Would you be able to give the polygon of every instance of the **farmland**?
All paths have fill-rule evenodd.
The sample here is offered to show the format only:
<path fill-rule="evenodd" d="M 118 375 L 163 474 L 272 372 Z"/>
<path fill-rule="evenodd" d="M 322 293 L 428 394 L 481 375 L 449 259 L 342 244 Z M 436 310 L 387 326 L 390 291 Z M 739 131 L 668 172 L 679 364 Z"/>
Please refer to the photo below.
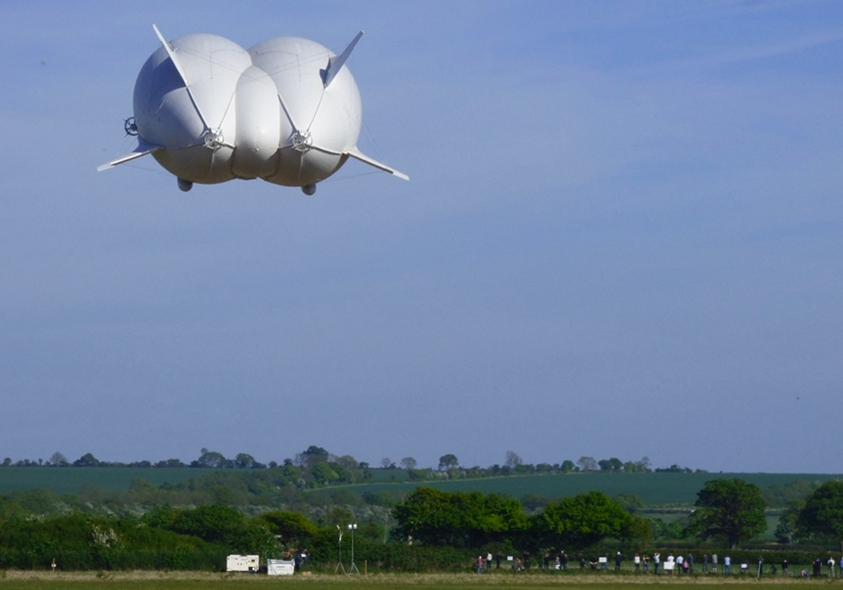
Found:
<path fill-rule="evenodd" d="M 144 478 L 154 485 L 159 486 L 167 482 L 175 484 L 192 478 L 197 478 L 213 473 L 214 469 L 196 468 L 145 468 L 123 467 L 84 467 L 62 468 L 16 467 L 0 467 L 0 493 L 38 489 L 48 489 L 59 494 L 78 493 L 85 485 L 107 490 L 120 491 L 128 488 L 133 479 Z"/>
<path fill-rule="evenodd" d="M 708 480 L 723 478 L 739 478 L 764 488 L 800 480 L 822 483 L 842 476 L 826 474 L 696 473 L 675 473 L 667 472 L 645 473 L 582 473 L 508 476 L 416 482 L 408 481 L 406 471 L 398 469 L 386 470 L 374 469 L 371 483 L 336 485 L 318 489 L 347 490 L 357 494 L 384 492 L 410 492 L 420 485 L 451 492 L 464 491 L 504 494 L 519 498 L 529 494 L 550 498 L 575 495 L 586 491 L 599 490 L 610 496 L 622 494 L 636 494 L 649 506 L 677 506 L 693 504 L 697 493 Z M 167 482 L 173 484 L 207 476 L 218 471 L 210 468 L 160 468 L 102 467 L 46 468 L 6 467 L 0 469 L 0 493 L 38 489 L 48 489 L 59 494 L 76 493 L 88 486 L 111 491 L 125 491 L 133 480 L 140 478 L 157 487 Z M 254 470 L 229 470 L 225 473 L 249 472 Z"/>
<path fill-rule="evenodd" d="M 622 494 L 637 494 L 648 506 L 681 505 L 693 504 L 699 491 L 708 480 L 726 478 L 739 478 L 764 488 L 774 485 L 782 485 L 798 480 L 812 481 L 821 483 L 842 476 L 825 474 L 771 474 L 749 473 L 598 473 L 532 475 L 424 482 L 419 483 L 406 481 L 360 484 L 334 487 L 338 489 L 346 489 L 362 494 L 367 492 L 400 491 L 410 492 L 420 485 L 450 492 L 465 491 L 479 491 L 485 493 L 507 494 L 519 498 L 527 494 L 533 494 L 550 498 L 575 495 L 586 491 L 599 490 L 610 496 Z"/>

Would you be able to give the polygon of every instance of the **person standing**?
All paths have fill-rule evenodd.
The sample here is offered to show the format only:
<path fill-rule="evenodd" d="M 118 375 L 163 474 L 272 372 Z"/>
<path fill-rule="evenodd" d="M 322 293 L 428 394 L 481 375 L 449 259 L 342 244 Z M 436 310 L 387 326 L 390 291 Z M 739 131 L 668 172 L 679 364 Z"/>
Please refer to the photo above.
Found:
<path fill-rule="evenodd" d="M 788 573 L 788 559 L 784 558 L 781 565 L 782 569 L 782 575 L 787 577 Z"/>
<path fill-rule="evenodd" d="M 660 555 L 658 552 L 654 552 L 653 557 L 654 571 L 654 575 L 659 575 Z"/>
<path fill-rule="evenodd" d="M 711 557 L 712 569 L 714 573 L 716 573 L 718 568 L 718 557 L 716 553 L 713 553 Z"/>
<path fill-rule="evenodd" d="M 486 568 L 487 572 L 491 572 L 493 556 L 492 556 L 491 552 L 488 552 L 486 558 Z"/>
<path fill-rule="evenodd" d="M 614 571 L 618 573 L 621 569 L 621 565 L 623 560 L 623 557 L 620 551 L 617 551 L 617 552 L 615 556 L 615 567 Z"/>
<path fill-rule="evenodd" d="M 643 570 L 644 574 L 648 574 L 649 570 L 649 564 L 650 560 L 649 555 L 645 554 L 644 554 L 642 558 L 643 566 Z"/>
<path fill-rule="evenodd" d="M 561 561 L 563 571 L 568 569 L 568 557 L 564 549 L 561 553 Z"/>
<path fill-rule="evenodd" d="M 686 563 L 688 564 L 688 572 L 693 575 L 694 563 L 694 558 L 692 554 L 689 554 L 686 559 Z"/>
<path fill-rule="evenodd" d="M 482 574 L 483 572 L 483 559 L 482 555 L 479 555 L 476 561 L 477 574 Z"/>
<path fill-rule="evenodd" d="M 731 559 L 728 555 L 724 557 L 724 573 L 728 576 L 731 572 Z"/>
<path fill-rule="evenodd" d="M 709 569 L 709 557 L 707 553 L 703 555 L 703 564 L 702 568 L 703 573 L 708 573 Z"/>
<path fill-rule="evenodd" d="M 634 556 L 633 560 L 635 573 L 639 573 L 640 569 L 641 559 L 638 553 L 635 553 Z"/>
<path fill-rule="evenodd" d="M 833 557 L 834 556 L 829 556 L 829 558 L 827 562 L 829 574 L 829 578 L 833 578 L 835 577 L 834 572 L 835 561 Z"/>

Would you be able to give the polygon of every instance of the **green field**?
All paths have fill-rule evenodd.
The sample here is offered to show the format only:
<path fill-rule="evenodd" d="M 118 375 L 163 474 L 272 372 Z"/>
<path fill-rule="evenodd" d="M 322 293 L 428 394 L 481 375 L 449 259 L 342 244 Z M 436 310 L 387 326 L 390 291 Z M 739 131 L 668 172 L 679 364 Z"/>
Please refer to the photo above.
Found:
<path fill-rule="evenodd" d="M 167 482 L 176 483 L 193 478 L 197 478 L 213 473 L 214 469 L 192 468 L 142 468 L 120 467 L 66 467 L 62 468 L 42 467 L 1 467 L 0 472 L 0 493 L 5 493 L 35 489 L 48 489 L 60 494 L 78 493 L 84 486 L 88 485 L 107 490 L 126 490 L 134 479 L 143 478 L 157 486 Z"/>
<path fill-rule="evenodd" d="M 692 505 L 706 481 L 724 478 L 739 478 L 764 488 L 774 485 L 782 485 L 798 480 L 822 482 L 843 477 L 839 475 L 819 474 L 708 473 L 661 473 L 583 473 L 513 476 L 479 479 L 422 482 L 372 483 L 336 487 L 330 489 L 348 489 L 359 493 L 389 491 L 411 491 L 420 485 L 451 492 L 462 491 L 475 491 L 507 494 L 520 498 L 526 494 L 535 494 L 553 499 L 598 489 L 610 496 L 621 494 L 638 494 L 647 505 Z"/>
<path fill-rule="evenodd" d="M 839 475 L 823 474 L 701 473 L 584 473 L 508 476 L 478 479 L 420 482 L 406 482 L 406 472 L 402 470 L 373 470 L 374 481 L 369 483 L 321 488 L 317 490 L 333 490 L 346 489 L 357 493 L 391 491 L 410 492 L 420 485 L 448 491 L 475 491 L 508 494 L 519 499 L 529 493 L 553 499 L 598 489 L 611 496 L 622 494 L 637 494 L 649 506 L 691 505 L 696 499 L 697 493 L 707 480 L 723 478 L 740 478 L 764 488 L 774 485 L 782 485 L 798 480 L 822 482 L 843 477 Z M 58 493 L 77 493 L 86 485 L 108 490 L 126 490 L 134 479 L 142 477 L 157 487 L 166 482 L 175 484 L 192 478 L 198 478 L 214 473 L 213 469 L 189 468 L 70 467 L 65 468 L 25 467 L 0 467 L 0 493 L 46 488 Z"/>
<path fill-rule="evenodd" d="M 747 584 L 758 590 L 770 590 L 792 584 L 828 584 L 831 580 L 806 581 L 794 578 L 766 578 L 758 580 L 750 576 L 715 577 L 691 576 L 680 578 L 665 576 L 638 577 L 633 575 L 593 574 L 515 574 L 507 573 L 488 575 L 460 574 L 401 574 L 366 576 L 304 576 L 269 578 L 265 575 L 133 572 L 113 574 L 105 573 L 56 574 L 29 572 L 0 572 L 0 590 L 78 590 L 94 588 L 101 590 L 167 590 L 217 588 L 221 590 L 251 590 L 276 589 L 280 587 L 302 590 L 393 590 L 434 588 L 438 590 L 460 590 L 468 588 L 505 588 L 509 590 L 535 590 L 577 587 L 590 590 L 607 590 L 620 585 L 629 590 L 642 590 L 657 587 L 666 589 L 703 585 L 706 589 L 732 588 Z"/>

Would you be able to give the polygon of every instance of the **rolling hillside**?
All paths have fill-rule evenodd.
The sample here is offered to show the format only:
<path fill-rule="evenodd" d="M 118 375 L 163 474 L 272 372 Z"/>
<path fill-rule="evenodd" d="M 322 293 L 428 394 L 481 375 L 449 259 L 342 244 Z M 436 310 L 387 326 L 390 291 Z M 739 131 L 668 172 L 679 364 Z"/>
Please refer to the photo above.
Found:
<path fill-rule="evenodd" d="M 820 482 L 843 478 L 839 475 L 823 474 L 703 473 L 584 473 L 508 476 L 478 479 L 420 482 L 407 482 L 405 470 L 373 470 L 373 481 L 365 484 L 335 486 L 304 491 L 310 493 L 318 491 L 345 490 L 360 494 L 368 492 L 395 491 L 410 492 L 420 485 L 450 491 L 475 491 L 506 494 L 519 498 L 529 493 L 553 499 L 592 490 L 600 490 L 611 496 L 622 494 L 636 494 L 649 506 L 691 505 L 696 499 L 697 493 L 707 480 L 723 478 L 740 478 L 764 488 L 800 480 Z M 213 469 L 191 468 L 166 468 L 87 467 L 55 468 L 6 467 L 0 469 L 0 493 L 46 488 L 61 494 L 78 492 L 86 485 L 108 490 L 126 490 L 134 479 L 143 478 L 157 487 L 166 482 L 175 484 L 192 478 L 199 478 L 214 473 Z M 235 473 L 249 470 L 225 470 Z"/>
<path fill-rule="evenodd" d="M 550 498 L 568 496 L 591 490 L 600 490 L 611 496 L 619 494 L 638 494 L 647 505 L 666 505 L 693 504 L 699 491 L 707 480 L 726 478 L 740 478 L 764 488 L 774 485 L 781 485 L 798 480 L 804 480 L 822 482 L 843 477 L 839 475 L 819 474 L 708 473 L 583 473 L 513 476 L 492 478 L 426 482 L 370 483 L 340 487 L 360 493 L 387 491 L 411 491 L 420 485 L 448 491 L 476 491 L 507 494 L 520 498 L 526 494 L 535 494 Z"/>
<path fill-rule="evenodd" d="M 213 473 L 214 469 L 194 468 L 142 468 L 120 467 L 71 467 L 55 468 L 33 467 L 2 467 L 0 471 L 0 493 L 5 493 L 35 489 L 49 489 L 59 494 L 76 493 L 84 486 L 88 485 L 108 490 L 123 490 L 128 488 L 133 479 L 142 478 L 157 486 L 166 482 L 177 483 L 188 479 L 201 477 Z"/>

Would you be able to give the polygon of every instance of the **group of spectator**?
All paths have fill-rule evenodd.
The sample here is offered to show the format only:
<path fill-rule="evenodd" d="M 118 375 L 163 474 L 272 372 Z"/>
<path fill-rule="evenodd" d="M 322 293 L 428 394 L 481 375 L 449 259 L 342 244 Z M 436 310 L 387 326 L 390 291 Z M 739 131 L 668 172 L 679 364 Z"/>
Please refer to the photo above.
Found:
<path fill-rule="evenodd" d="M 839 577 L 843 578 L 843 556 L 841 556 L 840 560 L 836 561 L 833 556 L 829 556 L 825 563 L 829 578 Z M 813 577 L 820 577 L 822 574 L 822 559 L 818 557 L 813 560 L 813 569 L 812 573 Z M 807 570 L 803 569 L 801 573 L 802 577 L 809 578 Z M 834 570 L 837 566 L 838 571 Z"/>
<path fill-rule="evenodd" d="M 718 573 L 721 563 L 717 554 L 704 554 L 700 562 L 696 562 L 693 554 L 675 556 L 670 552 L 663 560 L 660 552 L 655 552 L 651 555 L 635 553 L 632 559 L 635 573 L 649 574 L 652 567 L 653 575 L 659 575 L 663 572 L 669 575 L 695 574 L 695 565 L 699 565 L 702 573 Z M 556 554 L 546 553 L 537 562 L 540 569 L 568 570 L 569 558 L 564 550 Z M 579 556 L 578 561 L 580 570 L 608 570 L 610 559 L 606 553 L 600 556 Z M 496 569 L 500 569 L 503 555 L 499 553 L 494 556 L 489 552 L 485 558 L 481 554 L 476 561 L 477 573 L 492 571 L 493 559 L 496 563 Z M 506 558 L 511 564 L 512 571 L 530 570 L 531 560 L 529 552 L 524 552 L 523 556 Z M 843 556 L 837 562 L 832 555 L 825 562 L 829 579 L 839 576 L 843 579 Z M 813 571 L 810 575 L 806 568 L 801 570 L 800 575 L 805 578 L 822 576 L 823 559 L 817 557 L 813 562 Z M 722 573 L 729 576 L 732 572 L 732 558 L 727 554 L 722 561 Z M 625 556 L 618 550 L 613 557 L 614 571 L 620 572 Z M 759 556 L 756 563 L 756 569 L 752 573 L 760 577 L 764 574 L 764 560 Z M 781 561 L 781 575 L 785 576 L 789 574 L 787 558 Z M 741 561 L 740 566 L 740 574 L 749 573 L 749 564 L 745 561 Z M 780 572 L 774 564 L 771 569 L 772 576 Z"/>

